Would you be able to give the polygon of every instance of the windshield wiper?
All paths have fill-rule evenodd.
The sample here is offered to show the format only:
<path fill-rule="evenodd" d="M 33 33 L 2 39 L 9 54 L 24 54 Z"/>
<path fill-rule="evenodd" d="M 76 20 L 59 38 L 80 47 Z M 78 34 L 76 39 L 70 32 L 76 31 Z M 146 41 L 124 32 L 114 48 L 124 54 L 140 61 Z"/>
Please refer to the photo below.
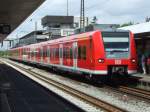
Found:
<path fill-rule="evenodd" d="M 107 51 L 110 52 L 128 52 L 128 50 L 109 50 L 111 51 Z"/>

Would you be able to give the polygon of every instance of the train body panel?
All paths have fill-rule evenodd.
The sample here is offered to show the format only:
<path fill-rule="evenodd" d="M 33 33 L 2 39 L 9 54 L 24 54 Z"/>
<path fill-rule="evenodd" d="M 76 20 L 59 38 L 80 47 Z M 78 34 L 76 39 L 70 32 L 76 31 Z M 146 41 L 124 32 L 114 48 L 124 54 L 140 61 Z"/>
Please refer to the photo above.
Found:
<path fill-rule="evenodd" d="M 109 72 L 109 70 L 114 71 L 118 71 L 122 69 L 127 73 L 131 74 L 136 72 L 137 68 L 137 59 L 135 45 L 133 34 L 129 32 L 118 32 L 120 33 L 115 32 L 111 32 L 93 31 L 94 32 L 89 32 L 77 35 L 75 35 L 45 42 L 29 45 L 23 47 L 15 48 L 10 50 L 11 54 L 11 58 L 20 60 L 28 62 L 40 64 L 53 67 L 57 67 L 58 69 L 62 69 L 79 73 L 84 73 L 92 75 L 107 75 Z"/>

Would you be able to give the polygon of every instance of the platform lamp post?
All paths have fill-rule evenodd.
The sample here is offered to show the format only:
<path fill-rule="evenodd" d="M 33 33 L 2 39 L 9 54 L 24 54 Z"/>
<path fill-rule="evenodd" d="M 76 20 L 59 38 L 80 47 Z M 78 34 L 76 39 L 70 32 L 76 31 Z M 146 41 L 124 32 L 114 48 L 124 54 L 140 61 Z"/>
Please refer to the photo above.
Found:
<path fill-rule="evenodd" d="M 16 34 L 16 37 L 15 41 L 16 39 L 16 44 L 17 46 L 15 47 L 19 47 L 19 36 L 18 35 L 19 33 Z"/>
<path fill-rule="evenodd" d="M 67 1 L 67 16 L 69 16 L 69 7 L 68 0 Z"/>

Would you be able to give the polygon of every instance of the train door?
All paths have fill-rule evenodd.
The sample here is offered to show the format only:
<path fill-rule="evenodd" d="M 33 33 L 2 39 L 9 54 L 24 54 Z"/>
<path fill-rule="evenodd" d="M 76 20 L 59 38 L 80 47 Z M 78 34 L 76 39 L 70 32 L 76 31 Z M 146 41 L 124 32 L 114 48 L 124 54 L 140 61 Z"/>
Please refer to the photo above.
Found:
<path fill-rule="evenodd" d="M 63 44 L 60 44 L 59 47 L 59 57 L 60 65 L 63 65 Z"/>
<path fill-rule="evenodd" d="M 78 53 L 78 47 L 77 42 L 74 42 L 73 45 L 73 51 L 72 49 L 73 53 L 73 66 L 76 70 L 77 66 L 77 63 L 78 59 L 77 61 Z"/>

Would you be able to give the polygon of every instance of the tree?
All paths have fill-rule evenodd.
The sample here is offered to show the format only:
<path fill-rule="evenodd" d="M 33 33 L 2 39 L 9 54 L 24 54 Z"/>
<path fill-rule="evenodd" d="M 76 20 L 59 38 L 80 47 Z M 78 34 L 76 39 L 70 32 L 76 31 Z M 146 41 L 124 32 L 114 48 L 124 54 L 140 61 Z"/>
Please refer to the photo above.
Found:
<path fill-rule="evenodd" d="M 150 17 L 147 16 L 145 19 L 146 22 L 150 22 Z"/>
<path fill-rule="evenodd" d="M 97 24 L 98 19 L 96 18 L 98 17 L 94 16 L 91 23 L 93 24 Z"/>
<path fill-rule="evenodd" d="M 130 26 L 130 25 L 134 25 L 134 22 L 130 21 L 130 22 L 125 23 L 119 26 L 121 27 Z"/>

